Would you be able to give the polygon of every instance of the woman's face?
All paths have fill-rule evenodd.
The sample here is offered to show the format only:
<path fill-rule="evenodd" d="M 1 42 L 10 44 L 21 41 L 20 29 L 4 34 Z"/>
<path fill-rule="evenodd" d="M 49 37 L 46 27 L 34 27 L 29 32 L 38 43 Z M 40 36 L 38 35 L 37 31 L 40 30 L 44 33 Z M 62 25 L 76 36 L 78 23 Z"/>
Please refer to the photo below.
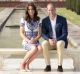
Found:
<path fill-rule="evenodd" d="M 31 18 L 35 17 L 34 16 L 35 11 L 32 6 L 29 6 L 28 8 L 28 12 Z"/>

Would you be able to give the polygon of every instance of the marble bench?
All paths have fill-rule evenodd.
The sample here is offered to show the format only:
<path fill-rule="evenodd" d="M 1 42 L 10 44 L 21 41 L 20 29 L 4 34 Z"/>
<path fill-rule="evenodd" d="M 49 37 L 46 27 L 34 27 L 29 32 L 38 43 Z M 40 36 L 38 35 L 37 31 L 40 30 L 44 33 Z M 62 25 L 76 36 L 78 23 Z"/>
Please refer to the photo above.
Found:
<path fill-rule="evenodd" d="M 16 55 L 14 56 L 20 55 L 25 55 L 26 54 L 26 50 L 19 48 L 0 48 L 0 68 L 1 70 L 4 65 L 4 59 L 7 58 L 12 57 L 12 55 Z M 80 71 L 80 50 L 78 49 L 70 48 L 72 49 L 66 49 L 65 48 L 63 57 L 66 58 L 72 58 L 73 60 L 74 71 Z M 57 52 L 55 51 L 57 50 L 51 50 L 50 52 L 52 53 L 54 57 L 53 58 L 56 57 Z M 19 56 L 20 59 L 21 56 Z M 18 58 L 18 57 L 14 57 L 17 58 Z M 54 56 L 54 55 L 55 55 L 56 56 Z"/>

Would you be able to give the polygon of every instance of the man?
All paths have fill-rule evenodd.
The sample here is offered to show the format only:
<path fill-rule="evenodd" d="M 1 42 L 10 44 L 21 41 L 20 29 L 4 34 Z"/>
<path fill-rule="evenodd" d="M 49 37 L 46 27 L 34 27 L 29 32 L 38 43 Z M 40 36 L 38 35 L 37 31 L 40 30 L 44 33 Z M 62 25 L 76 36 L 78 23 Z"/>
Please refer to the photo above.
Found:
<path fill-rule="evenodd" d="M 68 43 L 67 38 L 68 33 L 67 28 L 67 23 L 66 18 L 65 18 L 61 16 L 56 14 L 56 10 L 54 5 L 51 3 L 50 2 L 47 6 L 47 8 L 48 16 L 42 20 L 42 37 L 45 39 L 42 44 L 44 59 L 45 57 L 46 67 L 44 70 L 45 71 L 51 71 L 50 58 L 50 54 L 49 50 L 52 49 L 56 48 L 57 49 L 58 59 L 58 66 L 57 71 L 62 72 L 63 72 L 62 63 L 63 59 L 62 55 L 63 55 L 64 48 L 67 48 Z"/>

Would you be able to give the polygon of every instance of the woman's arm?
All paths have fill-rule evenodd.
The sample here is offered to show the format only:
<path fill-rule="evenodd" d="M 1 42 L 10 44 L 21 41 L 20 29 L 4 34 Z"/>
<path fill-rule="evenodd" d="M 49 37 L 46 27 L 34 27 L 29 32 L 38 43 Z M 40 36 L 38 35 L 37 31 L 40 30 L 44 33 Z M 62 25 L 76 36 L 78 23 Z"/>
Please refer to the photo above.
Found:
<path fill-rule="evenodd" d="M 25 33 L 24 28 L 25 27 L 20 26 L 20 35 L 22 39 L 27 41 L 30 40 L 26 37 L 24 33 Z"/>
<path fill-rule="evenodd" d="M 39 27 L 38 32 L 38 33 L 37 37 L 31 39 L 31 43 L 36 43 L 34 42 L 38 41 L 41 36 L 41 27 Z"/>
<path fill-rule="evenodd" d="M 35 37 L 35 41 L 39 40 L 39 39 L 41 36 L 41 27 L 39 27 L 38 34 L 36 38 Z"/>

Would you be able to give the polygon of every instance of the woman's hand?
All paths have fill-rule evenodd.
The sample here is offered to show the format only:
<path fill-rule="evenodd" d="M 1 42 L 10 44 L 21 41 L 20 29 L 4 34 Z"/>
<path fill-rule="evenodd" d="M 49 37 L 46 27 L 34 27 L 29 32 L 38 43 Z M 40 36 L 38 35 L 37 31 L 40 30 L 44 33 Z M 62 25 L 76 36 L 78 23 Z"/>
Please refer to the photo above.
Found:
<path fill-rule="evenodd" d="M 35 38 L 31 38 L 30 43 L 33 43 L 31 44 L 35 43 L 36 43 L 36 42 Z"/>
<path fill-rule="evenodd" d="M 27 42 L 31 41 L 27 38 L 23 39 Z"/>

